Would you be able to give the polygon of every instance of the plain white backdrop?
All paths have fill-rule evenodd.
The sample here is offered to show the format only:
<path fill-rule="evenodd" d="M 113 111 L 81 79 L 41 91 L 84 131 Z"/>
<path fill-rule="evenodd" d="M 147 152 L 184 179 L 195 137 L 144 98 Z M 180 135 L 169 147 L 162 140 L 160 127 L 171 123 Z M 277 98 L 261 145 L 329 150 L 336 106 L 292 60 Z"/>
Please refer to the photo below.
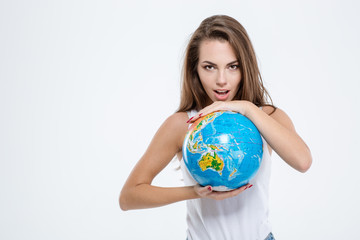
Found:
<path fill-rule="evenodd" d="M 0 234 L 0 239 L 185 239 L 185 202 L 159 208 L 124 212 L 118 206 L 119 193 L 130 171 L 144 152 L 161 123 L 176 110 L 179 103 L 180 74 L 184 49 L 191 34 L 204 18 L 217 14 L 228 14 L 240 21 L 248 31 L 256 51 L 264 81 L 276 105 L 286 111 L 293 121 L 297 130 L 312 150 L 314 164 L 307 173 L 301 174 L 290 168 L 274 153 L 271 186 L 271 218 L 276 240 L 360 239 L 359 204 L 360 160 L 359 156 L 360 88 L 360 3 L 354 0 L 288 1 L 189 1 L 90 1 L 0 0 Z M 181 186 L 181 173 L 175 170 L 178 164 L 174 161 L 155 179 L 154 184 L 162 186 Z"/>

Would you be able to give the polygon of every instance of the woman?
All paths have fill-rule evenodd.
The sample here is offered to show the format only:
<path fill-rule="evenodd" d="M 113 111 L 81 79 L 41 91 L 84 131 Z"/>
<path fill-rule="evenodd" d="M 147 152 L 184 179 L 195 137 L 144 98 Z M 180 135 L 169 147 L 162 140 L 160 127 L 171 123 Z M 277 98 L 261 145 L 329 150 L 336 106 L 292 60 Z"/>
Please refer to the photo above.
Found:
<path fill-rule="evenodd" d="M 157 207 L 183 200 L 187 200 L 188 215 L 187 219 L 188 227 L 187 234 L 189 239 L 273 239 L 270 224 L 268 220 L 268 192 L 271 160 L 270 156 L 273 149 L 288 165 L 301 172 L 307 171 L 312 161 L 310 150 L 304 142 L 296 132 L 291 120 L 284 111 L 266 102 L 269 96 L 263 85 L 253 48 L 246 31 L 240 23 L 231 17 L 221 15 L 217 15 L 205 19 L 194 33 L 187 47 L 183 71 L 183 81 L 180 105 L 178 111 L 169 117 L 158 130 L 145 153 L 134 168 L 123 188 L 119 200 L 121 209 L 126 210 L 144 208 Z M 182 160 L 182 146 L 186 132 L 190 124 L 200 117 L 218 110 L 226 110 L 238 112 L 250 119 L 257 127 L 263 138 L 264 153 L 261 167 L 251 183 L 229 192 L 219 192 L 213 191 L 211 186 L 201 186 L 196 183 L 189 174 Z M 164 188 L 151 185 L 152 180 L 171 160 L 175 155 L 180 159 L 185 183 L 185 187 Z"/>

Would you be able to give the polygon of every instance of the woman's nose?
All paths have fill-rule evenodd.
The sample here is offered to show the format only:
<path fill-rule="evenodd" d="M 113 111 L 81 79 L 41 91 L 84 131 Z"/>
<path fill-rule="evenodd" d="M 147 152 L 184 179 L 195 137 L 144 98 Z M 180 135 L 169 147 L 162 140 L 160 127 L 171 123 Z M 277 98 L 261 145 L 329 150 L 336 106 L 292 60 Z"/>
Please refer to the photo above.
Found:
<path fill-rule="evenodd" d="M 219 71 L 218 75 L 216 81 L 217 79 L 216 83 L 218 86 L 222 86 L 226 85 L 226 79 L 225 72 L 223 71 Z"/>

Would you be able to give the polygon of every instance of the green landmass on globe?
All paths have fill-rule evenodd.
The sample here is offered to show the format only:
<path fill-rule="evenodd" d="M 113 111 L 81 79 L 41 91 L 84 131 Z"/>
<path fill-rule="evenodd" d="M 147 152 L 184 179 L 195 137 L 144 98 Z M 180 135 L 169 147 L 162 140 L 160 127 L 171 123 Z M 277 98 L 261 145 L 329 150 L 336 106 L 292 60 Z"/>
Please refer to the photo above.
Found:
<path fill-rule="evenodd" d="M 221 171 L 223 170 L 224 164 L 223 160 L 215 153 L 217 152 L 212 152 L 214 153 L 208 153 L 203 156 L 202 157 L 198 164 L 199 164 L 200 167 L 202 171 L 204 171 L 209 168 L 211 168 L 216 171 L 221 175 Z"/>

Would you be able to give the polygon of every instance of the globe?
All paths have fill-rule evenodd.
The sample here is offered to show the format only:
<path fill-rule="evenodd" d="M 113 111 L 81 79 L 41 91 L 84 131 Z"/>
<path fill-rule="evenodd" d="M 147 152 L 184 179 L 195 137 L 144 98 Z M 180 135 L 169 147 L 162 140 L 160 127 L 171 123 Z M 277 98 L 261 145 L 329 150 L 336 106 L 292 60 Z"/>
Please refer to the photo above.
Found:
<path fill-rule="evenodd" d="M 263 148 L 262 138 L 256 126 L 246 117 L 238 113 L 227 111 L 217 111 L 202 117 L 196 121 L 190 126 L 185 138 L 182 149 L 183 157 L 186 166 L 191 175 L 200 185 L 205 186 L 210 185 L 216 191 L 227 191 L 235 189 L 247 184 L 256 174 L 262 162 Z"/>

